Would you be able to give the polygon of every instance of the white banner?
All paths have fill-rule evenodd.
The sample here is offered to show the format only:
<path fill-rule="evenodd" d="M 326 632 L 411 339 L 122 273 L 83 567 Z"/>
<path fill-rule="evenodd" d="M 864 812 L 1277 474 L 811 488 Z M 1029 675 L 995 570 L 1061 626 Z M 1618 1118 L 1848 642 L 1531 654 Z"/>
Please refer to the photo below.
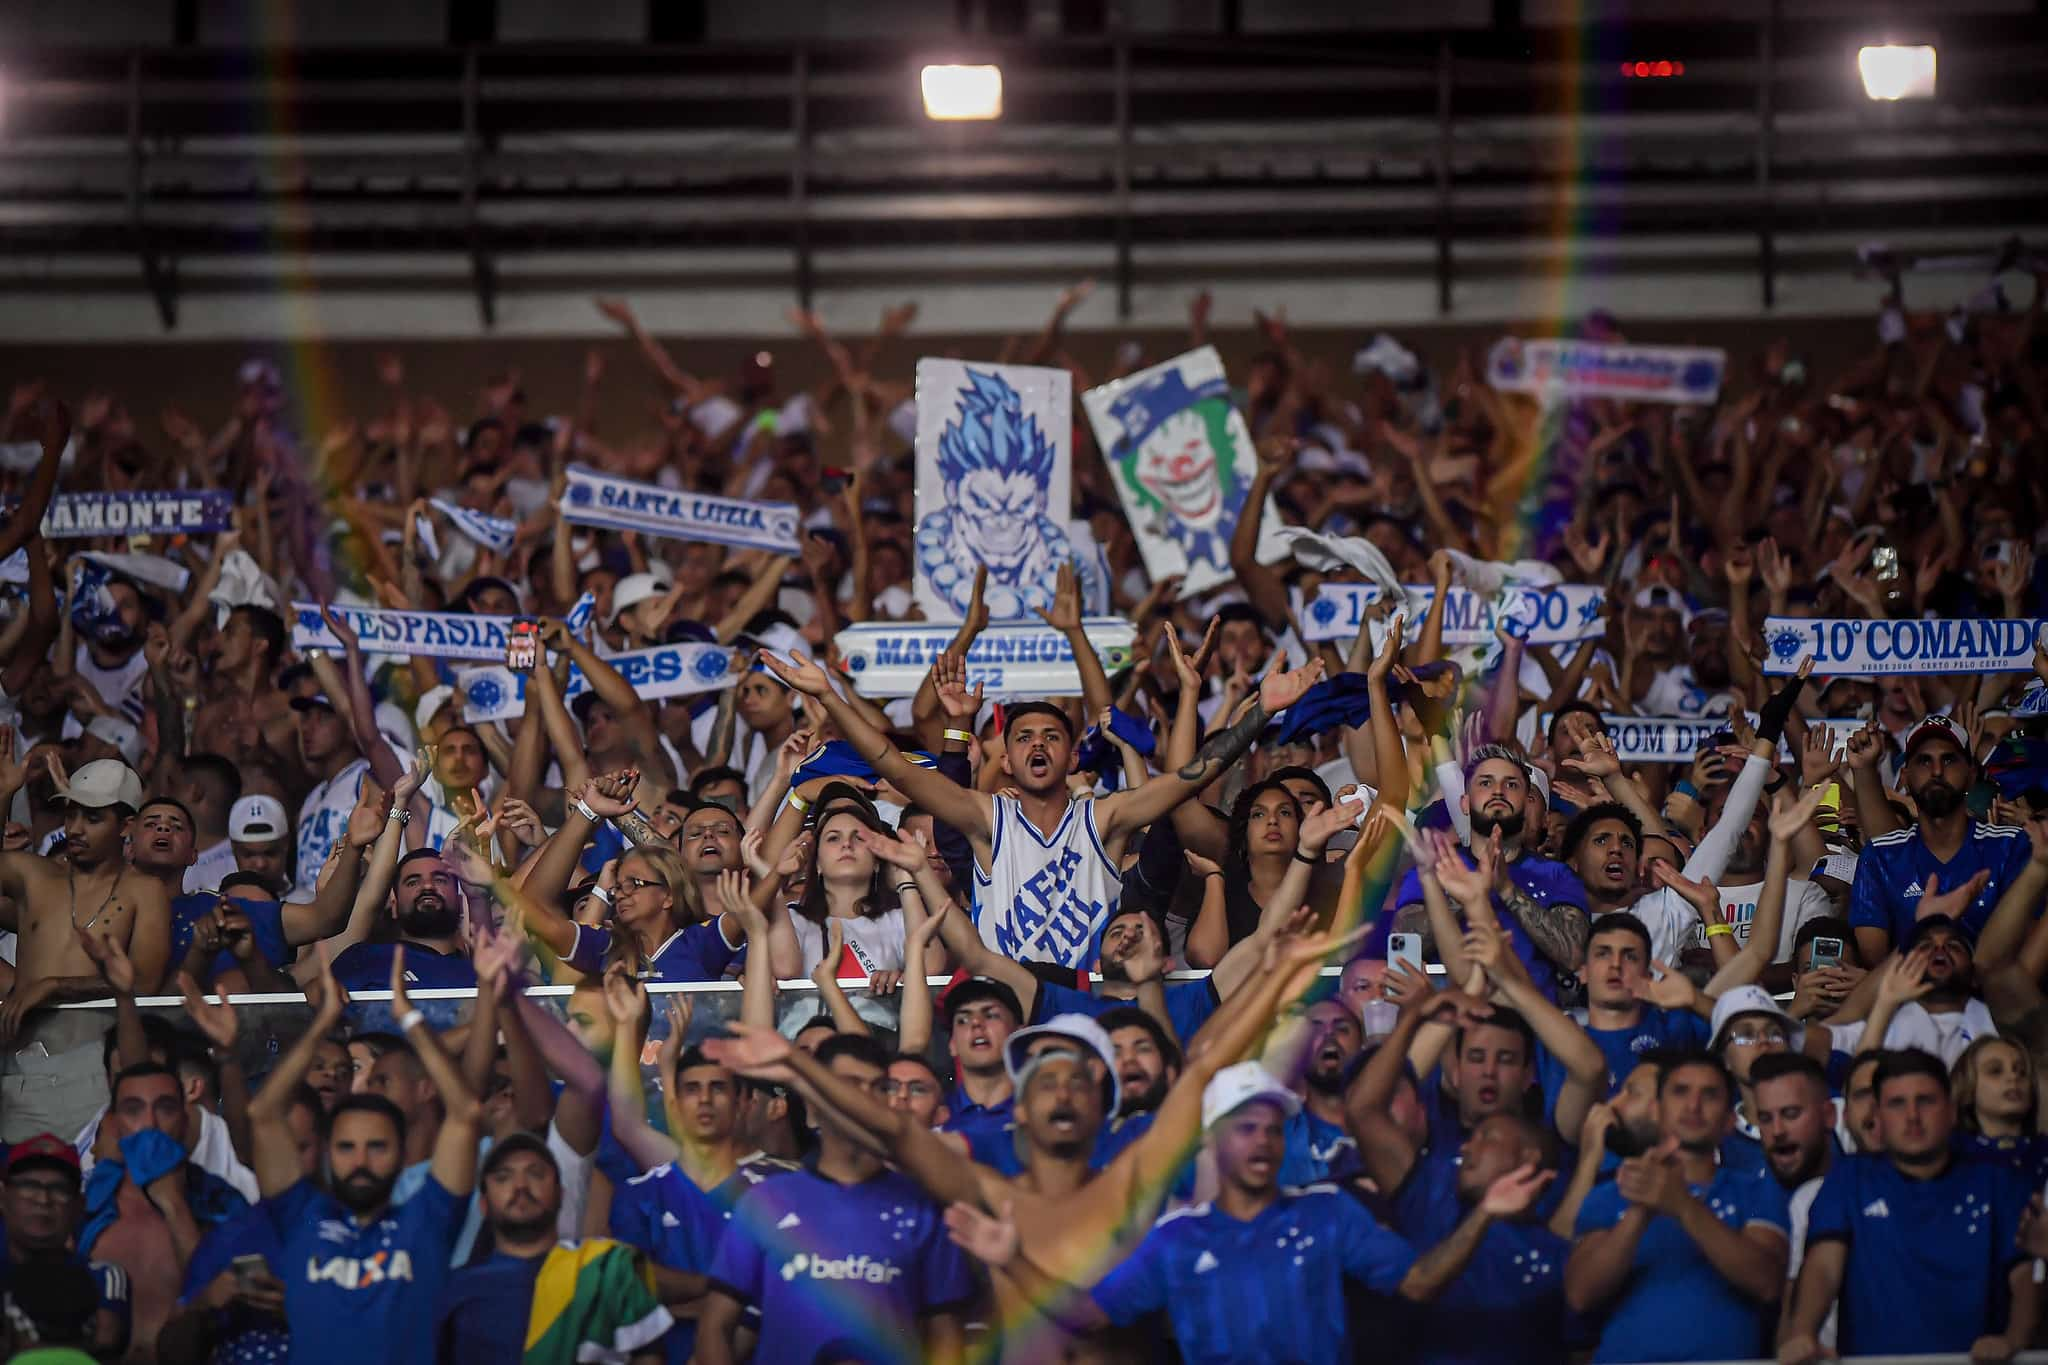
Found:
<path fill-rule="evenodd" d="M 1508 336 L 1495 343 L 1488 356 L 1488 383 L 1494 388 L 1559 398 L 1608 397 L 1681 404 L 1706 404 L 1716 400 L 1727 357 L 1721 349 L 1612 344 L 1560 339 L 1528 340 Z"/>
<path fill-rule="evenodd" d="M 1712 734 L 1728 731 L 1727 717 L 1691 718 L 1603 715 L 1602 719 L 1622 763 L 1689 763 Z M 1856 719 L 1828 719 L 1807 721 L 1809 728 L 1821 727 L 1828 731 L 1833 752 L 1846 747 L 1848 736 L 1863 728 L 1866 722 Z M 1794 757 L 1787 742 L 1781 738 L 1779 749 L 1780 760 L 1789 760 Z M 1550 717 L 1546 714 L 1541 721 L 1547 732 Z"/>
<path fill-rule="evenodd" d="M 364 655 L 387 654 L 400 656 L 502 662 L 506 654 L 508 629 L 516 617 L 409 611 L 335 604 L 332 608 L 358 636 Z M 301 652 L 311 649 L 339 651 L 342 647 L 327 626 L 318 603 L 294 602 L 293 648 Z M 586 592 L 563 619 L 573 633 L 582 631 L 594 609 L 594 598 Z"/>
<path fill-rule="evenodd" d="M 690 643 L 665 645 L 622 653 L 607 660 L 643 699 L 656 700 L 720 690 L 735 685 L 747 668 L 747 652 L 716 644 Z M 523 716 L 527 676 L 499 665 L 462 670 L 456 678 L 466 697 L 465 718 L 474 724 Z M 563 697 L 567 704 L 591 688 L 581 669 L 572 665 Z"/>
<path fill-rule="evenodd" d="M 1764 626 L 1766 674 L 1791 674 L 1809 657 L 1814 661 L 1814 673 L 1823 676 L 1869 676 L 2032 671 L 2035 643 L 2042 638 L 2048 621 L 2033 619 L 1934 619 L 1797 618 L 1769 617 Z"/>
<path fill-rule="evenodd" d="M 986 684 L 986 697 L 1016 699 L 1079 695 L 1079 671 L 1065 636 L 1042 625 L 994 625 L 982 631 L 968 653 L 968 685 Z M 869 622 L 850 626 L 835 639 L 858 693 L 871 697 L 913 696 L 936 658 L 957 634 L 955 626 L 942 624 Z M 1084 622 L 1084 633 L 1109 673 L 1131 666 L 1137 627 L 1122 618 L 1090 618 Z"/>
<path fill-rule="evenodd" d="M 1605 635 L 1604 590 L 1592 585 L 1560 584 L 1552 586 L 1511 586 L 1491 600 L 1468 589 L 1452 587 L 1447 598 L 1444 642 L 1454 646 L 1493 644 L 1496 613 L 1504 613 L 1510 628 L 1532 644 L 1570 643 Z M 1294 595 L 1295 612 L 1306 643 L 1354 641 L 1369 609 L 1383 595 L 1380 585 L 1368 583 L 1324 583 L 1312 601 L 1304 601 L 1298 589 Z M 1420 639 L 1424 622 L 1423 609 L 1417 606 L 1405 624 L 1410 643 Z M 1405 593 L 1425 604 L 1434 600 L 1434 585 L 1404 585 Z"/>
<path fill-rule="evenodd" d="M 1228 554 L 1257 465 L 1254 444 L 1242 415 L 1232 406 L 1220 355 L 1206 346 L 1084 393 L 1080 399 L 1114 479 L 1148 573 L 1155 582 L 1174 575 L 1183 575 L 1182 596 L 1199 594 L 1234 578 Z M 1264 564 L 1286 558 L 1287 546 L 1271 533 L 1281 520 L 1270 497 L 1260 510 L 1263 520 L 1257 558 Z"/>
<path fill-rule="evenodd" d="M 518 526 L 516 521 L 490 516 L 441 498 L 434 498 L 429 501 L 454 527 L 470 540 L 500 554 L 508 553 L 515 543 Z"/>
<path fill-rule="evenodd" d="M 725 544 L 742 548 L 758 548 L 793 556 L 799 552 L 800 513 L 793 504 L 755 502 L 712 494 L 672 490 L 609 475 L 584 465 L 570 465 L 560 507 L 567 522 L 621 531 L 632 530 L 657 538 Z"/>
<path fill-rule="evenodd" d="M 1071 379 L 1066 369 L 974 364 L 926 356 L 917 365 L 914 595 L 928 621 L 960 621 L 969 603 L 978 565 L 989 569 L 985 603 L 994 621 L 1035 620 L 1031 610 L 1050 606 L 1058 567 L 1076 557 L 1066 526 L 1071 516 Z"/>

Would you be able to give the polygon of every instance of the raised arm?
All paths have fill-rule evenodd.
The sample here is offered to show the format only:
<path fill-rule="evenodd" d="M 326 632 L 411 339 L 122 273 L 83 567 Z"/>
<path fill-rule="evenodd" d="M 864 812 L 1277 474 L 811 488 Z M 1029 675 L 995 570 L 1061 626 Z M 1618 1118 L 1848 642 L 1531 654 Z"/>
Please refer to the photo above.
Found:
<path fill-rule="evenodd" d="M 1068 643 L 1079 673 L 1086 716 L 1095 716 L 1114 704 L 1114 695 L 1099 657 L 1085 635 L 1079 585 L 1073 564 L 1067 561 L 1059 566 L 1056 577 L 1055 593 L 1051 609 L 1036 611 L 1048 626 L 1060 632 Z"/>
<path fill-rule="evenodd" d="M 683 1159 L 682 1149 L 672 1137 L 656 1131 L 648 1122 L 640 1069 L 640 1056 L 650 1017 L 650 1003 L 644 984 L 636 981 L 623 963 L 615 963 L 606 971 L 603 981 L 605 1003 L 616 1028 L 609 1072 L 609 1095 L 613 1134 L 643 1170 Z"/>
<path fill-rule="evenodd" d="M 1535 987 L 1509 945 L 1504 929 L 1475 922 L 1466 933 L 1465 954 L 1485 970 L 1489 980 L 1513 1008 L 1522 1014 L 1541 1043 L 1566 1070 L 1567 1076 L 1555 1103 L 1555 1124 L 1559 1132 L 1577 1134 L 1591 1105 L 1606 1097 L 1609 1079 L 1606 1058 L 1589 1034 Z"/>
<path fill-rule="evenodd" d="M 887 781 L 936 817 L 984 844 L 993 837 L 993 805 L 988 800 L 961 787 L 944 776 L 907 761 L 888 737 L 870 725 L 862 714 L 837 693 L 824 669 L 797 650 L 787 664 L 764 650 L 762 660 L 784 683 L 820 704 L 840 732 L 875 771 L 878 780 Z M 964 671 L 963 658 L 957 664 Z"/>
<path fill-rule="evenodd" d="M 319 966 L 308 994 L 317 991 L 312 1021 L 284 1053 L 248 1106 L 251 1165 L 263 1197 L 274 1197 L 302 1180 L 296 1140 L 286 1123 L 292 1097 L 309 1070 L 319 1047 L 339 1022 L 347 998 L 334 979 L 327 953 L 317 947 L 312 954 Z"/>
<path fill-rule="evenodd" d="M 467 1196 L 474 1188 L 482 1105 L 420 1011 L 413 1008 L 405 990 L 404 946 L 394 947 L 391 972 L 391 1011 L 439 1096 L 444 1115 L 431 1158 L 430 1173 L 443 1190 L 457 1196 Z"/>
<path fill-rule="evenodd" d="M 1276 571 L 1258 561 L 1257 552 L 1265 505 L 1275 481 L 1293 467 L 1300 443 L 1290 435 L 1271 435 L 1257 442 L 1258 466 L 1232 535 L 1229 554 L 1232 571 L 1250 600 L 1265 619 L 1276 624 L 1291 621 L 1291 604 L 1284 582 Z"/>

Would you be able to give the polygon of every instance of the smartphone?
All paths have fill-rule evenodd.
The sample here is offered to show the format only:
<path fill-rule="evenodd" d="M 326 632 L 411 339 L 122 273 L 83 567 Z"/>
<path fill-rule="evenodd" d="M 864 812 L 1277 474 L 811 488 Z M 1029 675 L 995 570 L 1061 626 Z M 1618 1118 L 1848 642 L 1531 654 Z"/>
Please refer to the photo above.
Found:
<path fill-rule="evenodd" d="M 246 1287 L 258 1276 L 267 1275 L 269 1271 L 266 1259 L 260 1254 L 245 1254 L 234 1257 L 230 1263 L 238 1284 Z"/>
<path fill-rule="evenodd" d="M 827 466 L 822 469 L 821 482 L 821 490 L 828 495 L 836 495 L 844 491 L 851 478 L 848 470 L 839 467 Z"/>
<path fill-rule="evenodd" d="M 1889 582 L 1897 580 L 1899 576 L 1898 552 L 1895 547 L 1888 545 L 1879 545 L 1873 549 L 1871 557 L 1874 578 L 1882 582 Z"/>
<path fill-rule="evenodd" d="M 516 672 L 530 671 L 537 665 L 539 624 L 535 619 L 522 617 L 514 620 L 508 634 L 506 652 L 506 667 Z"/>
<path fill-rule="evenodd" d="M 1816 970 L 1840 966 L 1845 943 L 1840 937 L 1818 936 L 1812 942 L 1811 969 Z"/>
<path fill-rule="evenodd" d="M 1387 942 L 1387 963 L 1390 968 L 1398 961 L 1405 961 L 1417 972 L 1425 971 L 1421 935 L 1407 933 L 1390 933 Z"/>

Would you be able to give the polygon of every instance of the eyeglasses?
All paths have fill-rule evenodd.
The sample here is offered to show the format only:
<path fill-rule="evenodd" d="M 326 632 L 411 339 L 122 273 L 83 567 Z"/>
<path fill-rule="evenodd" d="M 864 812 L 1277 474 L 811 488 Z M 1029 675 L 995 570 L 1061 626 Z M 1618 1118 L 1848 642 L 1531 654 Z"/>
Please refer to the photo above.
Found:
<path fill-rule="evenodd" d="M 894 1080 L 886 1080 L 881 1083 L 880 1090 L 883 1095 L 891 1097 L 901 1094 L 906 1094 L 913 1098 L 922 1098 L 937 1094 L 937 1088 L 928 1082 L 905 1082 Z"/>
<path fill-rule="evenodd" d="M 1789 1043 L 1788 1035 L 1781 1029 L 1772 1028 L 1753 1034 L 1731 1034 L 1727 1040 L 1728 1045 L 1743 1047 L 1777 1044 L 1781 1045 Z"/>
<path fill-rule="evenodd" d="M 658 888 L 667 889 L 662 881 L 632 877 L 622 877 L 619 881 L 619 886 L 622 891 L 637 891 L 649 888 Z"/>

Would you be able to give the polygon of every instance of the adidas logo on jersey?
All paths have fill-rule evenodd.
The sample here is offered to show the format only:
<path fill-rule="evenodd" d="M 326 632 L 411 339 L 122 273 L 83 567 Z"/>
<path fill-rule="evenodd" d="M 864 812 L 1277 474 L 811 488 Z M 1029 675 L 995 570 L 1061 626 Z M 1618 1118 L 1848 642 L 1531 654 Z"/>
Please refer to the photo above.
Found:
<path fill-rule="evenodd" d="M 1194 1265 L 1194 1273 L 1202 1274 L 1216 1269 L 1219 1263 L 1216 1257 L 1209 1250 L 1204 1250 L 1200 1255 Z"/>
<path fill-rule="evenodd" d="M 779 1231 L 800 1225 L 800 1217 L 794 1212 L 789 1212 L 775 1225 Z"/>
<path fill-rule="evenodd" d="M 851 1281 L 872 1284 L 888 1284 L 901 1277 L 903 1270 L 887 1260 L 861 1255 L 833 1258 L 798 1253 L 780 1267 L 781 1278 L 788 1283 L 801 1276 L 814 1280 Z"/>
<path fill-rule="evenodd" d="M 1884 1199 L 1880 1198 L 1864 1206 L 1862 1213 L 1864 1217 L 1879 1218 L 1886 1218 L 1890 1217 L 1888 1206 Z"/>
<path fill-rule="evenodd" d="M 1900 893 L 1902 899 L 1911 899 L 1921 897 L 1924 893 L 1924 889 L 1920 881 L 1916 878 Z"/>

